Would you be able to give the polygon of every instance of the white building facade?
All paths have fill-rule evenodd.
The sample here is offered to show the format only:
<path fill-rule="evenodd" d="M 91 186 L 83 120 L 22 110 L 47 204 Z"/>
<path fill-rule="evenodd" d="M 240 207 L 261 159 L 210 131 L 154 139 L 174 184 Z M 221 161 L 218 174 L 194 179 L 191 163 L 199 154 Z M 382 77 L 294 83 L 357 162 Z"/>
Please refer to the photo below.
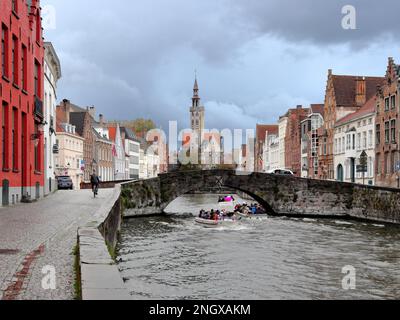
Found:
<path fill-rule="evenodd" d="M 128 179 L 138 180 L 140 175 L 140 156 L 141 154 L 140 141 L 135 135 L 131 129 L 127 128 L 122 128 L 122 130 L 125 142 L 125 152 L 128 156 L 129 160 L 128 165 Z M 144 152 L 143 155 L 144 157 Z"/>
<path fill-rule="evenodd" d="M 126 175 L 126 166 L 125 147 L 122 140 L 120 128 L 119 124 L 117 124 L 117 126 L 115 130 L 115 138 L 113 148 L 113 158 L 114 180 L 117 181 L 124 180 L 127 178 Z"/>
<path fill-rule="evenodd" d="M 75 126 L 65 123 L 61 123 L 57 131 L 57 136 L 56 143 L 58 148 L 58 152 L 55 156 L 55 172 L 56 176 L 70 176 L 73 182 L 74 189 L 80 189 L 80 184 L 83 180 L 84 168 L 83 161 L 84 143 L 84 139 L 77 134 Z"/>
<path fill-rule="evenodd" d="M 335 127 L 334 145 L 335 180 L 340 181 L 361 184 L 365 184 L 374 185 L 375 147 L 375 96 L 358 111 L 345 117 L 338 121 Z M 360 157 L 363 152 L 367 155 L 367 169 L 365 173 L 359 172 L 357 169 L 360 164 Z"/>
<path fill-rule="evenodd" d="M 271 170 L 279 169 L 280 165 L 280 149 L 279 144 L 280 140 L 278 135 L 268 135 L 267 134 L 266 139 L 264 146 L 263 155 L 263 172 L 267 172 Z"/>
<path fill-rule="evenodd" d="M 286 166 L 285 151 L 285 141 L 287 129 L 288 121 L 287 115 L 283 116 L 279 119 L 279 168 L 283 170 Z"/>
<path fill-rule="evenodd" d="M 45 42 L 44 45 L 45 49 L 44 64 L 44 119 L 46 124 L 44 127 L 44 168 L 45 172 L 44 195 L 47 195 L 57 190 L 55 159 L 55 155 L 58 151 L 56 144 L 56 112 L 57 90 L 57 82 L 61 77 L 61 67 L 59 59 L 52 44 L 49 42 Z"/>

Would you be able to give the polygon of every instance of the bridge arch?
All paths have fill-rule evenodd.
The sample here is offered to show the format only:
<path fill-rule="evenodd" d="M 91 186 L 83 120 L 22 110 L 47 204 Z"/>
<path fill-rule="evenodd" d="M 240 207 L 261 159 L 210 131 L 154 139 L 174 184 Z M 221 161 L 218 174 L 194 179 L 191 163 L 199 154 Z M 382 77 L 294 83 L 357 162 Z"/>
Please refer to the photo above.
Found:
<path fill-rule="evenodd" d="M 260 204 L 264 208 L 268 214 L 272 215 L 276 215 L 273 209 L 266 200 L 260 197 L 251 191 L 246 188 L 234 186 L 223 182 L 217 186 L 215 186 L 212 182 L 203 180 L 203 185 L 196 184 L 196 186 L 189 185 L 187 187 L 180 189 L 178 193 L 174 193 L 173 195 L 169 196 L 167 200 L 163 203 L 163 211 L 173 202 L 180 197 L 200 190 L 209 190 L 212 188 L 216 187 L 215 191 L 219 188 L 221 193 L 222 193 L 224 189 L 229 189 L 242 192 L 250 197 Z M 217 197 L 216 200 L 217 202 Z"/>
<path fill-rule="evenodd" d="M 327 181 L 297 178 L 293 176 L 274 175 L 262 173 L 243 174 L 232 170 L 207 170 L 205 171 L 181 171 L 163 174 L 153 179 L 129 182 L 122 185 L 121 192 L 121 197 L 125 211 L 124 215 L 129 217 L 141 215 L 162 214 L 164 210 L 172 201 L 185 194 L 192 191 L 219 185 L 244 192 L 256 200 L 272 214 L 292 216 L 333 217 L 352 217 L 372 219 L 376 221 L 400 222 L 400 190 L 368 186 L 332 181 Z"/>

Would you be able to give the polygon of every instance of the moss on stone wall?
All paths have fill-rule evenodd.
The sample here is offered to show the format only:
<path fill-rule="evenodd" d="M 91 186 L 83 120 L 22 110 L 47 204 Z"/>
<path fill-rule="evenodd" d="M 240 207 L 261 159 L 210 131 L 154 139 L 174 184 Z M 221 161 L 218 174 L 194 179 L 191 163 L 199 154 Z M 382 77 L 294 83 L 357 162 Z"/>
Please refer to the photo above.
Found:
<path fill-rule="evenodd" d="M 77 300 L 82 300 L 82 296 L 81 279 L 80 260 L 80 256 L 79 245 L 77 244 L 73 249 L 72 255 L 73 253 L 74 257 L 74 299 Z"/>

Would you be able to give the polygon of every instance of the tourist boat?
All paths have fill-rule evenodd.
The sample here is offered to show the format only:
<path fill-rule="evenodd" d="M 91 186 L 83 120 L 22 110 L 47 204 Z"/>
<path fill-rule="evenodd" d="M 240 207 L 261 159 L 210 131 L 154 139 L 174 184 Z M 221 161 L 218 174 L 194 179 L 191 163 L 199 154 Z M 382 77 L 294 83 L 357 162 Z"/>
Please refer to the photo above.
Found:
<path fill-rule="evenodd" d="M 264 218 L 268 218 L 268 215 L 266 214 L 253 214 L 247 213 L 235 212 L 236 215 L 241 218 L 248 219 L 255 219 Z"/>
<path fill-rule="evenodd" d="M 219 221 L 212 220 L 208 219 L 205 219 L 197 217 L 195 220 L 195 222 L 202 225 L 206 227 L 217 227 L 219 225 Z"/>
<path fill-rule="evenodd" d="M 236 215 L 242 218 L 251 218 L 251 215 L 244 213 L 239 212 L 235 212 Z"/>
<path fill-rule="evenodd" d="M 217 227 L 223 225 L 229 225 L 235 223 L 237 223 L 237 220 L 227 218 L 223 220 L 217 220 L 219 221 L 214 220 L 204 219 L 197 217 L 195 220 L 196 223 L 201 225 L 205 227 L 210 227 L 208 228 Z"/>

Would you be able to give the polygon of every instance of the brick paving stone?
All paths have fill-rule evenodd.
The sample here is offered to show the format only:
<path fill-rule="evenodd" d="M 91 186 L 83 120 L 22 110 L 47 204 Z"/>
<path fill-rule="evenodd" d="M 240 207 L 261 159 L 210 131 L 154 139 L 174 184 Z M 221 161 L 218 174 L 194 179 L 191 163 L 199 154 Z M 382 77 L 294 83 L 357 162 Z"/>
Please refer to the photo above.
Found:
<path fill-rule="evenodd" d="M 0 208 L 0 250 L 7 249 L 10 253 L 0 255 L 0 299 L 8 294 L 5 290 L 9 289 L 8 293 L 15 299 L 46 300 L 61 300 L 74 298 L 74 258 L 72 251 L 76 243 L 78 227 L 90 222 L 93 215 L 105 202 L 112 193 L 113 189 L 101 189 L 98 198 L 94 199 L 90 190 L 72 191 L 59 191 L 38 202 L 31 204 L 23 204 L 7 208 Z M 42 271 L 45 266 L 54 267 L 56 272 L 56 290 L 46 290 L 42 288 L 42 281 L 45 276 Z M 18 294 L 13 296 L 13 289 L 18 288 Z M 43 245 L 43 251 L 36 251 Z"/>

